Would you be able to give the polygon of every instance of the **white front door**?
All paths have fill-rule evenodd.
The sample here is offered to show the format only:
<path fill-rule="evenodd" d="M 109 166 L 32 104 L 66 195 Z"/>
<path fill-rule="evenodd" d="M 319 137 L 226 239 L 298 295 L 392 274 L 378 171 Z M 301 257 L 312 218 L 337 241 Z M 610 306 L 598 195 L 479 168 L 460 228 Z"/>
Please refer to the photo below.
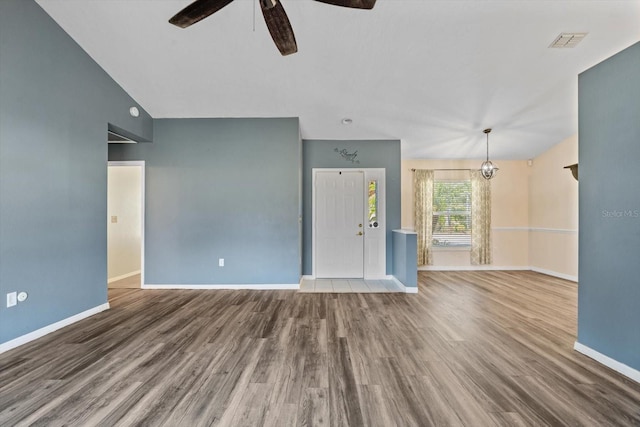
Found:
<path fill-rule="evenodd" d="M 328 171 L 316 173 L 314 195 L 315 193 L 315 276 L 319 278 L 363 278 L 364 272 L 364 175 L 363 171 Z"/>

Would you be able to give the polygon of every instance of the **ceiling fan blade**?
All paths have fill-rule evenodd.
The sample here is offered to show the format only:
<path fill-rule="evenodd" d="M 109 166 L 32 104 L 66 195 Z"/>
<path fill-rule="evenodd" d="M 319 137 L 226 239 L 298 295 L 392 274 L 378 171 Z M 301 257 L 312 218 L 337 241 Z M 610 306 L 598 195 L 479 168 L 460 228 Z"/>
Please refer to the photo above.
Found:
<path fill-rule="evenodd" d="M 297 46 L 294 33 L 289 20 L 285 11 L 281 4 L 278 0 L 261 0 L 260 2 L 265 21 L 272 38 L 278 49 L 283 56 L 289 55 L 297 52 Z"/>
<path fill-rule="evenodd" d="M 376 0 L 316 0 L 316 1 L 328 4 L 345 7 L 351 8 L 362 9 L 371 9 L 375 6 Z"/>
<path fill-rule="evenodd" d="M 196 0 L 179 12 L 168 21 L 170 23 L 179 27 L 184 28 L 196 23 L 205 18 L 218 11 L 233 1 L 234 0 Z"/>

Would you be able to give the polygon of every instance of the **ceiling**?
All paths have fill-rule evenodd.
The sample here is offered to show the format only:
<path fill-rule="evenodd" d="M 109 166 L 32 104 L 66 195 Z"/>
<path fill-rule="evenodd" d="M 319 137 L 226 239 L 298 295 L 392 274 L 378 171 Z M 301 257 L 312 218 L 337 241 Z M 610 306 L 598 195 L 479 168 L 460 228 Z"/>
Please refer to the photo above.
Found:
<path fill-rule="evenodd" d="M 191 0 L 36 0 L 153 118 L 212 117 L 299 117 L 303 139 L 401 139 L 403 158 L 483 158 L 485 151 L 483 128 L 493 127 L 489 142 L 492 159 L 530 159 L 577 132 L 577 74 L 640 40 L 640 1 L 482 0 L 379 0 L 372 11 L 346 9 L 308 0 L 282 0 L 297 37 L 299 53 L 282 58 L 273 43 L 257 6 L 254 24 L 254 0 L 238 0 L 187 30 L 168 24 L 168 20 Z M 560 32 L 589 32 L 585 39 L 574 49 L 548 49 Z M 352 118 L 353 124 L 342 125 L 342 118 Z"/>

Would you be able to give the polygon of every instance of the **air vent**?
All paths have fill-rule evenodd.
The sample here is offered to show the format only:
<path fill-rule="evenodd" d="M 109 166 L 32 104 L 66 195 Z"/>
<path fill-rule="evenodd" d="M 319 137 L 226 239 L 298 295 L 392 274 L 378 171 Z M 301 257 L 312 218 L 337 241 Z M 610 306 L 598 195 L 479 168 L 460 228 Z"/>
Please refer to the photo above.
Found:
<path fill-rule="evenodd" d="M 124 136 L 123 136 L 111 131 L 108 131 L 108 142 L 111 143 L 135 143 L 138 141 L 135 141 Z"/>
<path fill-rule="evenodd" d="M 578 43 L 584 39 L 588 33 L 561 33 L 553 42 L 549 47 L 552 48 L 571 48 L 575 47 Z"/>

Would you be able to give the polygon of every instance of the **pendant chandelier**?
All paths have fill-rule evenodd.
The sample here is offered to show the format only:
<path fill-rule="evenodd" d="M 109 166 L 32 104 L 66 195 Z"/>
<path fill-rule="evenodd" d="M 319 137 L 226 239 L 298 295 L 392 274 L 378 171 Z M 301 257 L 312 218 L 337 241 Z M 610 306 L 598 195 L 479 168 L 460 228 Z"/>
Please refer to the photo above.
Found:
<path fill-rule="evenodd" d="M 489 134 L 492 129 L 488 128 L 483 131 L 486 135 L 487 156 L 485 161 L 482 164 L 480 170 L 483 177 L 488 180 L 492 178 L 496 175 L 499 168 L 495 165 L 489 160 Z"/>

